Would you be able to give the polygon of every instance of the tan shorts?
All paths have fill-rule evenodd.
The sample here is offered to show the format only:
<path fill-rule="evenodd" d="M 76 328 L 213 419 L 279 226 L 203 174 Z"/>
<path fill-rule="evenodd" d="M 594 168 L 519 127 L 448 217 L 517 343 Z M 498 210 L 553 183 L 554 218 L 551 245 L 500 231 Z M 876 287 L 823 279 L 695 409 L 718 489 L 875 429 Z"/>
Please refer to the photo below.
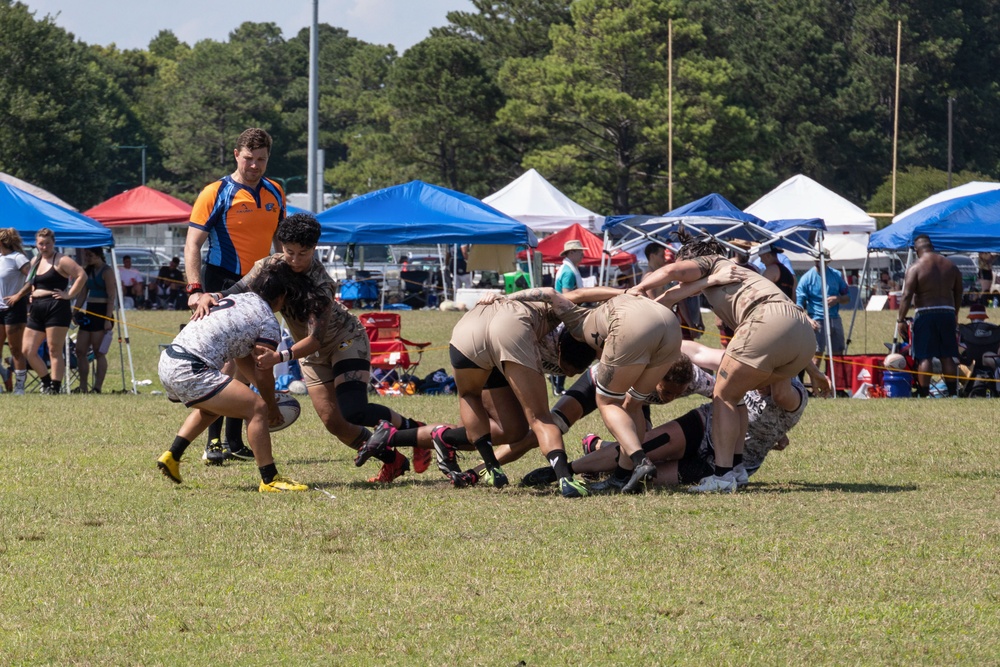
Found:
<path fill-rule="evenodd" d="M 307 387 L 330 383 L 337 377 L 351 372 L 363 374 L 358 379 L 368 383 L 371 371 L 371 352 L 369 339 L 363 327 L 356 327 L 353 335 L 343 340 L 324 352 L 311 355 L 299 361 L 303 379 Z"/>
<path fill-rule="evenodd" d="M 679 321 L 672 311 L 648 298 L 616 297 L 604 307 L 608 318 L 607 335 L 600 360 L 603 365 L 610 367 L 621 367 L 634 365 L 655 366 L 664 364 L 677 354 L 680 348 L 682 337 Z"/>
<path fill-rule="evenodd" d="M 783 377 L 792 377 L 807 367 L 815 351 L 815 336 L 803 310 L 789 302 L 769 302 L 757 306 L 751 313 L 749 318 L 738 326 L 725 352 L 729 356 L 745 365 Z"/>
<path fill-rule="evenodd" d="M 502 369 L 503 362 L 512 361 L 541 373 L 539 345 L 530 312 L 522 308 L 515 302 L 496 302 L 492 304 L 476 306 L 460 319 L 453 329 L 450 344 L 481 369 Z"/>

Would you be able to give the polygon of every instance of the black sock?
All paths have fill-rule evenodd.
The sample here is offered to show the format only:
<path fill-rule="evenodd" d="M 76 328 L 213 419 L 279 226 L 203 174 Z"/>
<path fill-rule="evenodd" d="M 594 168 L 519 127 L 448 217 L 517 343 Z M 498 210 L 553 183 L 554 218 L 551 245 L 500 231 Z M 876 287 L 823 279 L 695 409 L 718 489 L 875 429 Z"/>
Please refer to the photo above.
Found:
<path fill-rule="evenodd" d="M 945 385 L 947 390 L 948 397 L 957 396 L 957 380 L 952 380 L 950 381 L 945 381 Z"/>
<path fill-rule="evenodd" d="M 636 467 L 640 466 L 647 457 L 645 452 L 641 449 L 629 455 L 632 461 L 634 466 Z"/>
<path fill-rule="evenodd" d="M 728 473 L 734 469 L 731 467 L 727 467 L 719 466 L 717 463 L 715 467 L 715 475 L 721 477 Z"/>
<path fill-rule="evenodd" d="M 743 463 L 743 454 L 741 453 L 736 453 L 738 454 L 734 454 L 733 461 L 733 467 L 735 467 Z"/>
<path fill-rule="evenodd" d="M 458 449 L 467 450 L 472 444 L 468 438 L 466 429 L 463 427 L 457 427 L 446 430 L 440 437 L 446 443 Z"/>
<path fill-rule="evenodd" d="M 397 429 L 392 439 L 392 446 L 397 447 L 416 447 L 418 438 L 418 427 L 410 427 Z"/>
<path fill-rule="evenodd" d="M 917 387 L 917 392 L 919 397 L 929 397 L 929 386 L 925 386 L 918 384 Z"/>
<path fill-rule="evenodd" d="M 61 392 L 62 381 L 52 380 L 51 383 L 51 388 L 53 393 L 57 394 Z"/>
<path fill-rule="evenodd" d="M 209 441 L 216 440 L 221 440 L 223 424 L 224 418 L 220 417 L 212 422 L 207 429 L 207 436 Z"/>
<path fill-rule="evenodd" d="M 495 456 L 491 440 L 491 436 L 488 434 L 477 439 L 474 444 L 476 450 L 485 463 L 487 470 L 492 470 L 499 467 L 500 465 Z"/>
<path fill-rule="evenodd" d="M 564 449 L 557 449 L 550 452 L 546 455 L 549 462 L 556 474 L 557 478 L 571 478 L 572 474 L 567 456 Z"/>
<path fill-rule="evenodd" d="M 243 419 L 228 417 L 225 420 L 225 438 L 228 443 L 231 450 L 240 449 L 243 445 L 242 435 L 243 431 Z"/>
<path fill-rule="evenodd" d="M 51 375 L 47 374 L 39 379 L 41 383 L 44 388 L 50 388 L 52 380 L 51 379 Z"/>
<path fill-rule="evenodd" d="M 258 468 L 262 479 L 267 484 L 271 483 L 277 475 L 277 471 L 276 464 L 272 462 L 272 463 Z"/>
<path fill-rule="evenodd" d="M 190 441 L 178 435 L 175 438 L 169 450 L 176 461 L 180 460 L 186 449 L 190 445 Z"/>

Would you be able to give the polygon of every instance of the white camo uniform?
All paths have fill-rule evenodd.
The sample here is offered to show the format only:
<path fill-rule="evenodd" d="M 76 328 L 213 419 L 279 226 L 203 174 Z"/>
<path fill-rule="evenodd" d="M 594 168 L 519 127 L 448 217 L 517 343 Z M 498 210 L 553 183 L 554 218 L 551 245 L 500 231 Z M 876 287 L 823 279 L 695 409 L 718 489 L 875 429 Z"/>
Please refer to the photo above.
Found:
<path fill-rule="evenodd" d="M 168 347 L 161 354 L 157 370 L 169 400 L 183 403 L 188 407 L 206 400 L 223 390 L 232 379 L 220 372 L 226 361 L 247 357 L 257 344 L 276 350 L 280 337 L 280 327 L 268 304 L 254 292 L 224 297 L 203 319 L 189 322 Z"/>
<path fill-rule="evenodd" d="M 787 411 L 777 406 L 770 395 L 764 396 L 755 390 L 746 393 L 744 398 L 748 412 L 748 423 L 747 434 L 744 442 L 743 463 L 750 476 L 759 469 L 768 453 L 799 421 L 807 405 L 808 393 L 798 378 L 792 378 L 792 387 L 800 395 L 800 402 L 797 410 Z M 704 420 L 705 432 L 699 447 L 699 458 L 714 467 L 714 450 L 711 440 L 712 403 L 696 408 Z"/>
<path fill-rule="evenodd" d="M 696 365 L 692 365 L 693 371 L 693 379 L 677 397 L 680 398 L 696 394 L 700 395 L 706 398 L 712 398 L 716 380 L 714 375 Z M 652 392 L 644 402 L 650 405 L 665 405 L 664 401 L 661 400 L 656 392 Z M 590 379 L 591 392 L 596 384 L 596 377 L 597 365 L 595 364 L 588 369 L 588 375 Z"/>

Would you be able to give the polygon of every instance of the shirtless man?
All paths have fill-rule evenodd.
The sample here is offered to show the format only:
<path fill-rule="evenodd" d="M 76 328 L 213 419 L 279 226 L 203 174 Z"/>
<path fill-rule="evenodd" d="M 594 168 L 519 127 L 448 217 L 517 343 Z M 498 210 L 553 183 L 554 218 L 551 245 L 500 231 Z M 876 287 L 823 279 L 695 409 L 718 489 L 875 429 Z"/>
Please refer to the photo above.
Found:
<path fill-rule="evenodd" d="M 956 334 L 957 326 L 957 312 L 961 306 L 963 291 L 961 272 L 952 262 L 935 251 L 928 235 L 921 234 L 914 239 L 914 249 L 918 258 L 906 271 L 897 323 L 902 324 L 912 303 L 915 308 L 915 314 L 912 333 L 913 355 L 918 364 L 917 389 L 921 397 L 928 397 L 933 357 L 939 358 L 949 396 L 957 396 L 956 359 L 959 353 Z"/>

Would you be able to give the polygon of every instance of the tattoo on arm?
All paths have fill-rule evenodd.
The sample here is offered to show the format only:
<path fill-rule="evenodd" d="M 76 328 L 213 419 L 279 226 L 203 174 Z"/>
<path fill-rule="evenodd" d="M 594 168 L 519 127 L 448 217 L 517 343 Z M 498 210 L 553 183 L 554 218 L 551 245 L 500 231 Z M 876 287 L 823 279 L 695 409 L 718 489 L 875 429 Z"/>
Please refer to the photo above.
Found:
<path fill-rule="evenodd" d="M 550 302 L 549 296 L 545 291 L 540 288 L 529 288 L 531 289 L 522 290 L 506 297 L 510 300 L 518 301 L 545 302 Z"/>
<path fill-rule="evenodd" d="M 607 366 L 602 363 L 599 363 L 596 373 L 596 380 L 598 384 L 604 387 L 610 387 L 611 384 L 614 378 L 615 368 Z"/>

